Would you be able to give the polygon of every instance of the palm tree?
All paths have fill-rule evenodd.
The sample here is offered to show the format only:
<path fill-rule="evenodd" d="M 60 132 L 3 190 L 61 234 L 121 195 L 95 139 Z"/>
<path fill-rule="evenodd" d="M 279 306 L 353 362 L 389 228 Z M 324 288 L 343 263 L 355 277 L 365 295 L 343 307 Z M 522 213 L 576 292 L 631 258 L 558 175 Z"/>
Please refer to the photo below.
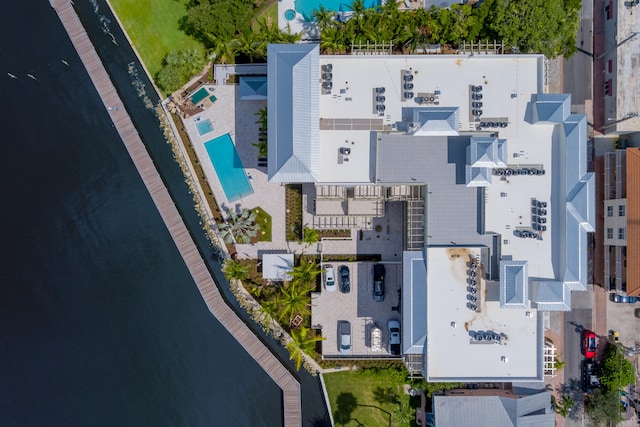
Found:
<path fill-rule="evenodd" d="M 202 71 L 206 63 L 204 50 L 198 46 L 193 48 L 182 51 L 179 53 L 181 61 L 184 65 L 186 72 L 191 76 L 195 75 Z"/>
<path fill-rule="evenodd" d="M 237 261 L 231 259 L 226 259 L 223 263 L 222 270 L 225 276 L 229 281 L 236 280 L 243 281 L 247 279 L 250 267 Z"/>
<path fill-rule="evenodd" d="M 227 222 L 219 225 L 219 233 L 226 243 L 230 244 L 236 241 L 239 243 L 249 243 L 257 234 L 261 227 L 256 222 L 256 213 L 250 210 L 244 208 L 239 215 L 235 213 L 231 212 Z"/>
<path fill-rule="evenodd" d="M 296 315 L 306 316 L 311 314 L 310 304 L 311 300 L 309 294 L 312 288 L 295 282 L 290 282 L 281 288 L 281 294 L 277 301 L 281 308 L 277 318 L 282 321 L 288 318 L 290 324 L 292 320 Z"/>
<path fill-rule="evenodd" d="M 327 10 L 324 6 L 320 5 L 319 9 L 313 11 L 313 16 L 316 23 L 321 34 L 327 28 L 333 24 L 334 20 L 335 12 Z"/>
<path fill-rule="evenodd" d="M 317 267 L 316 262 L 307 262 L 301 261 L 298 266 L 294 266 L 292 270 L 289 274 L 293 283 L 301 285 L 304 287 L 315 288 L 312 283 L 315 279 L 321 272 Z"/>
<path fill-rule="evenodd" d="M 316 343 L 325 340 L 326 338 L 312 334 L 312 330 L 308 328 L 302 327 L 300 329 L 291 331 L 292 340 L 285 346 L 290 353 L 290 360 L 294 360 L 296 365 L 296 369 L 299 370 L 302 364 L 305 353 L 310 353 L 315 350 Z"/>
<path fill-rule="evenodd" d="M 304 227 L 303 232 L 303 236 L 302 241 L 305 245 L 305 247 L 308 247 L 315 243 L 319 242 L 319 231 L 315 229 L 306 227 Z"/>
<path fill-rule="evenodd" d="M 213 48 L 211 51 L 211 56 L 216 58 L 216 60 L 223 64 L 229 63 L 231 64 L 235 63 L 235 59 L 238 52 L 235 44 L 231 40 L 227 40 L 220 38 L 213 38 Z"/>
<path fill-rule="evenodd" d="M 345 38 L 345 33 L 341 27 L 331 26 L 326 28 L 321 34 L 321 40 L 320 47 L 325 51 L 329 53 L 337 54 L 344 53 L 347 49 L 348 45 Z"/>

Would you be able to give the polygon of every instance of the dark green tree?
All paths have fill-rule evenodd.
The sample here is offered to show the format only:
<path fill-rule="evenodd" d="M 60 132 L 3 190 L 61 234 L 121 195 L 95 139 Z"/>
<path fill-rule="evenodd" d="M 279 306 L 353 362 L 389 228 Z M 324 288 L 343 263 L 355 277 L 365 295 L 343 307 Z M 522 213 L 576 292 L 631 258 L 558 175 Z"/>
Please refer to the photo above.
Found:
<path fill-rule="evenodd" d="M 594 426 L 602 426 L 605 422 L 616 424 L 622 420 L 620 413 L 620 401 L 618 391 L 608 391 L 604 389 L 597 389 L 592 393 L 587 395 L 585 399 L 584 406 L 585 413 L 589 418 Z"/>
<path fill-rule="evenodd" d="M 608 344 L 605 352 L 600 371 L 600 383 L 606 387 L 609 391 L 616 392 L 621 390 L 629 384 L 635 381 L 635 370 L 633 364 L 626 359 L 622 348 L 617 345 L 612 344 Z"/>
<path fill-rule="evenodd" d="M 229 280 L 238 280 L 242 281 L 247 280 L 249 271 L 249 266 L 241 263 L 237 261 L 231 259 L 226 259 L 223 263 L 222 270 L 225 276 Z"/>

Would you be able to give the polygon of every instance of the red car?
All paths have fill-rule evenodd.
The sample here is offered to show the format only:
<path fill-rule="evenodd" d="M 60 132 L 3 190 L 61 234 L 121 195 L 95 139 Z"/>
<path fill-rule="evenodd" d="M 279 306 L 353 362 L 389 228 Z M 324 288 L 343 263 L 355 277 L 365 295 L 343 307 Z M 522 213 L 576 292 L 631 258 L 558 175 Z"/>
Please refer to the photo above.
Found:
<path fill-rule="evenodd" d="M 585 330 L 583 334 L 584 340 L 583 346 L 584 348 L 584 354 L 587 359 L 592 359 L 595 357 L 598 340 L 596 335 L 593 331 Z"/>

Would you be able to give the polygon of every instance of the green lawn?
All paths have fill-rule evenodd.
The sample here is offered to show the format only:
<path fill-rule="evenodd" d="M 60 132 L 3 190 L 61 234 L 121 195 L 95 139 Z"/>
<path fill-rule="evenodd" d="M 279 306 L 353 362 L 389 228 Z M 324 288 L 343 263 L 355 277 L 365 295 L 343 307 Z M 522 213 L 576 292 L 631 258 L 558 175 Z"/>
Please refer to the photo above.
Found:
<path fill-rule="evenodd" d="M 270 242 L 272 239 L 272 219 L 270 215 L 260 207 L 255 207 L 257 208 L 250 209 L 256 213 L 256 222 L 260 227 L 256 241 L 263 241 Z"/>
<path fill-rule="evenodd" d="M 277 26 L 278 22 L 278 15 L 277 17 L 278 9 L 278 5 L 277 1 L 273 1 L 266 7 L 257 15 L 255 20 L 256 22 L 260 19 L 265 19 L 268 23 L 270 22 Z"/>
<path fill-rule="evenodd" d="M 397 375 L 398 371 L 392 370 L 365 370 L 358 372 L 347 371 L 323 374 L 331 406 L 332 415 L 337 426 L 381 426 L 400 427 L 409 426 L 410 423 L 400 424 L 395 421 L 393 414 L 398 410 L 400 403 L 409 403 L 409 396 L 403 392 L 403 380 L 402 375 Z"/>
<path fill-rule="evenodd" d="M 186 35 L 178 29 L 178 22 L 181 17 L 186 15 L 186 8 L 183 0 L 111 0 L 112 5 L 151 75 L 154 77 L 160 69 L 164 58 L 168 52 L 194 47 L 201 44 Z"/>

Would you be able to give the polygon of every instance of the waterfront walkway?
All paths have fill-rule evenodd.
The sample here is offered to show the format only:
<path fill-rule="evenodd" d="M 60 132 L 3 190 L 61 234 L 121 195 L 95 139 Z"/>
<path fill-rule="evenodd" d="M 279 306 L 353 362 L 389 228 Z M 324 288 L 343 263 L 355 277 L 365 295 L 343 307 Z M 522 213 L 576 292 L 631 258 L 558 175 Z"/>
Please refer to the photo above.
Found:
<path fill-rule="evenodd" d="M 211 312 L 218 320 L 236 339 L 281 389 L 283 394 L 283 417 L 285 426 L 302 426 L 300 383 L 294 377 L 225 302 L 180 215 L 127 112 L 98 55 L 69 0 L 50 0 L 81 59 L 103 103 L 110 112 L 113 122 L 166 225 L 202 296 Z"/>

